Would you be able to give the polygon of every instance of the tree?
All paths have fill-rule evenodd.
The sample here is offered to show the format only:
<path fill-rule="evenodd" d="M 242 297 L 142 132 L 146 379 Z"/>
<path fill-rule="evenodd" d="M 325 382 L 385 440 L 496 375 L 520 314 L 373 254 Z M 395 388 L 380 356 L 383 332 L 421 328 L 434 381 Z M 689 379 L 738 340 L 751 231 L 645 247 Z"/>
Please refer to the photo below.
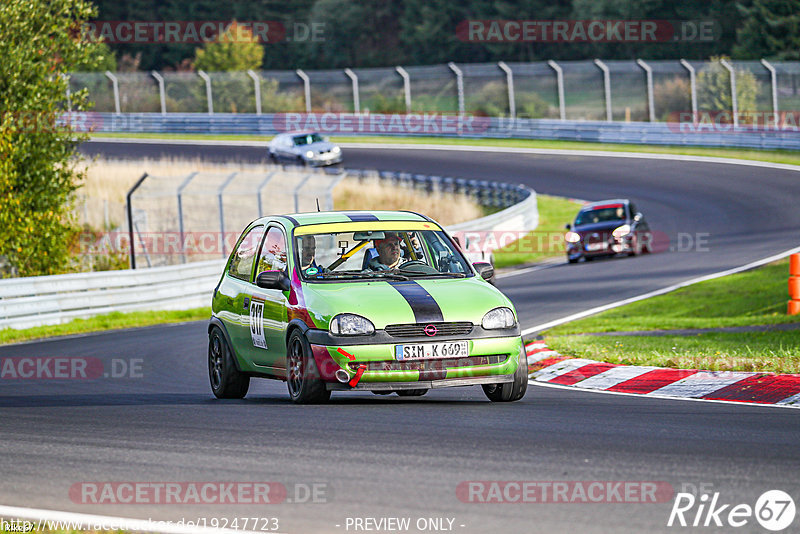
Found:
<path fill-rule="evenodd" d="M 23 276 L 56 273 L 68 268 L 70 244 L 76 236 L 71 200 L 83 177 L 83 171 L 79 170 L 76 147 L 88 137 L 58 120 L 63 112 L 67 85 L 66 75 L 80 65 L 89 68 L 104 55 L 97 52 L 97 43 L 81 39 L 79 27 L 95 13 L 87 0 L 5 0 L 0 12 L 0 86 L 0 229 L 0 263 L 4 264 L 3 275 L 16 273 Z M 88 106 L 86 90 L 71 94 L 72 111 L 85 110 Z"/>
<path fill-rule="evenodd" d="M 722 57 L 712 57 L 711 62 L 697 74 L 697 89 L 698 109 L 715 112 L 732 110 L 732 102 L 730 73 L 721 63 Z M 735 70 L 736 76 L 736 91 L 738 108 L 739 112 L 752 113 L 756 109 L 755 105 L 758 92 L 758 83 L 755 77 L 751 72 L 744 70 Z"/>
<path fill-rule="evenodd" d="M 737 2 L 736 6 L 743 16 L 744 24 L 737 30 L 738 42 L 734 49 L 734 56 L 745 59 L 772 58 L 779 60 L 800 60 L 800 0 L 750 0 L 746 2 Z"/>
<path fill-rule="evenodd" d="M 260 69 L 263 60 L 264 50 L 258 40 L 247 27 L 238 24 L 234 21 L 224 33 L 218 36 L 215 41 L 196 51 L 195 68 L 207 71 L 245 71 L 249 69 Z"/>

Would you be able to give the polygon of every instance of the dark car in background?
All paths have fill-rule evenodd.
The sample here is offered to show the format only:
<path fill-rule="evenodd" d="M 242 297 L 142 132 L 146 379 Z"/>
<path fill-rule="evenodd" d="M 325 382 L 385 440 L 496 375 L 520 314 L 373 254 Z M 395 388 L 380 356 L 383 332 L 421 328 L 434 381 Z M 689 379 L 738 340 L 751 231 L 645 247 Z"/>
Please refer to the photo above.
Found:
<path fill-rule="evenodd" d="M 590 203 L 581 208 L 572 224 L 565 225 L 568 231 L 565 236 L 568 262 L 573 264 L 583 258 L 587 261 L 599 256 L 611 256 L 622 253 L 630 256 L 652 252 L 652 234 L 643 214 L 638 211 L 634 203 L 627 199 L 613 199 Z"/>
<path fill-rule="evenodd" d="M 295 163 L 301 165 L 318 166 L 331 165 L 342 162 L 342 149 L 317 132 L 307 131 L 299 131 L 279 134 L 268 143 L 268 157 L 274 162 L 281 162 Z"/>

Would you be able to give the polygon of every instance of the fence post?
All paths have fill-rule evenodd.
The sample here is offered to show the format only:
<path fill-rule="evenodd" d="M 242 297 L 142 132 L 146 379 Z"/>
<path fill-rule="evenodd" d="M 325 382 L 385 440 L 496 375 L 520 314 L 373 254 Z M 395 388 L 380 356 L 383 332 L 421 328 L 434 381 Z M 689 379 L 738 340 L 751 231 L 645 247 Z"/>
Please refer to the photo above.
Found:
<path fill-rule="evenodd" d="M 179 245 L 181 250 L 182 263 L 186 263 L 186 258 L 184 246 L 184 226 L 182 204 L 182 193 L 185 188 L 198 173 L 198 172 L 191 173 L 177 189 L 177 201 L 179 224 L 179 235 L 180 241 Z"/>
<path fill-rule="evenodd" d="M 680 62 L 683 67 L 686 68 L 689 73 L 690 77 L 691 103 L 692 108 L 693 120 L 698 121 L 697 89 L 696 80 L 696 72 L 693 66 L 687 61 L 685 59 L 681 59 Z"/>
<path fill-rule="evenodd" d="M 227 257 L 225 242 L 225 229 L 224 218 L 223 195 L 224 190 L 239 172 L 234 172 L 228 176 L 218 189 L 218 199 L 220 223 L 221 248 L 223 259 Z"/>
<path fill-rule="evenodd" d="M 403 78 L 404 86 L 404 93 L 406 109 L 406 113 L 409 114 L 411 113 L 411 99 L 410 80 L 410 76 L 404 68 L 400 66 L 396 66 L 395 68 L 399 75 Z"/>
<path fill-rule="evenodd" d="M 456 76 L 458 97 L 458 113 L 463 116 L 465 114 L 464 93 L 463 76 L 463 72 L 457 66 L 454 62 L 449 62 L 448 67 L 454 72 Z"/>
<path fill-rule="evenodd" d="M 113 91 L 114 95 L 115 107 L 115 114 L 121 114 L 120 100 L 118 82 L 117 78 L 114 74 L 107 70 L 104 75 L 109 78 L 112 82 Z"/>
<path fill-rule="evenodd" d="M 738 102 L 736 84 L 736 77 L 734 67 L 726 59 L 722 58 L 720 61 L 721 65 L 729 71 L 730 75 L 730 83 L 732 102 L 733 124 L 736 129 L 738 126 Z"/>
<path fill-rule="evenodd" d="M 300 183 L 295 187 L 294 192 L 294 213 L 299 213 L 299 193 L 302 188 L 308 180 L 312 178 L 313 174 L 314 173 L 310 173 L 300 181 Z"/>
<path fill-rule="evenodd" d="M 165 89 L 164 80 L 162 76 L 156 71 L 152 70 L 150 74 L 157 81 L 159 88 L 161 114 L 164 115 L 166 114 Z"/>
<path fill-rule="evenodd" d="M 202 70 L 198 70 L 198 75 L 205 81 L 207 101 L 208 112 L 209 116 L 214 114 L 212 93 L 211 82 L 210 78 L 208 74 Z"/>
<path fill-rule="evenodd" d="M 254 95 L 256 107 L 256 115 L 262 115 L 261 93 L 260 88 L 260 80 L 257 74 L 252 69 L 248 69 L 247 74 L 254 80 Z"/>
<path fill-rule="evenodd" d="M 304 71 L 300 69 L 296 69 L 296 73 L 302 80 L 304 84 L 304 93 L 305 97 L 306 113 L 311 113 L 311 100 L 310 79 Z"/>
<path fill-rule="evenodd" d="M 548 60 L 548 65 L 555 71 L 557 79 L 557 85 L 559 105 L 560 120 L 564 121 L 566 120 L 565 103 L 565 96 L 564 85 L 563 70 L 554 60 Z"/>
<path fill-rule="evenodd" d="M 772 104 L 774 117 L 774 123 L 776 128 L 779 128 L 779 119 L 778 115 L 779 111 L 778 106 L 777 75 L 776 69 L 765 59 L 762 58 L 761 61 L 762 65 L 769 70 L 771 77 L 772 100 Z"/>
<path fill-rule="evenodd" d="M 129 233 L 130 259 L 131 269 L 136 269 L 135 254 L 134 227 L 132 209 L 132 195 L 145 180 L 149 175 L 145 172 L 126 194 L 126 207 L 128 223 Z"/>
<path fill-rule="evenodd" d="M 613 119 L 612 114 L 611 96 L 610 79 L 610 71 L 606 64 L 598 59 L 593 60 L 597 66 L 603 71 L 604 81 L 604 86 L 606 110 L 606 121 L 611 123 Z"/>
<path fill-rule="evenodd" d="M 497 64 L 506 74 L 507 87 L 508 91 L 509 111 L 509 115 L 512 120 L 516 118 L 515 96 L 513 76 L 513 72 L 509 66 L 505 62 L 501 61 Z"/>
<path fill-rule="evenodd" d="M 360 109 L 359 90 L 358 76 L 349 68 L 343 70 L 347 76 L 351 79 L 352 85 L 353 96 L 354 110 L 355 113 L 359 113 Z"/>
<path fill-rule="evenodd" d="M 62 79 L 64 79 L 66 83 L 66 95 L 67 111 L 71 114 L 71 100 L 70 79 L 70 75 L 62 73 L 61 75 Z"/>
<path fill-rule="evenodd" d="M 332 180 L 330 185 L 326 188 L 325 195 L 326 211 L 331 211 L 334 209 L 333 198 L 333 190 L 347 175 L 343 172 L 343 173 L 336 175 L 334 179 Z"/>
<path fill-rule="evenodd" d="M 259 218 L 263 217 L 263 209 L 261 197 L 261 192 L 271 179 L 275 175 L 277 171 L 274 171 L 267 174 L 265 178 L 259 185 L 257 189 L 257 201 Z"/>
<path fill-rule="evenodd" d="M 654 98 L 653 77 L 653 72 L 651 67 L 641 59 L 637 59 L 636 61 L 638 65 L 644 69 L 646 74 L 649 117 L 649 122 L 655 122 Z"/>

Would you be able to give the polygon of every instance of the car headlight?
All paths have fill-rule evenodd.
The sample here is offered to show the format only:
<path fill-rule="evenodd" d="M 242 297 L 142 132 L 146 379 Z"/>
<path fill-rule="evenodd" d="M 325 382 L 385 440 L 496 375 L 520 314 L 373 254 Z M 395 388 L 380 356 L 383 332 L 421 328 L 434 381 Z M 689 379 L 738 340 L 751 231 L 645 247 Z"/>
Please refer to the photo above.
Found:
<path fill-rule="evenodd" d="M 314 152 L 310 150 L 306 152 L 305 155 L 307 159 L 312 159 L 314 156 Z"/>
<path fill-rule="evenodd" d="M 580 241 L 581 239 L 579 234 L 575 232 L 571 231 L 570 231 L 565 234 L 565 238 L 566 242 L 571 243 L 576 243 Z"/>
<path fill-rule="evenodd" d="M 504 329 L 514 327 L 516 324 L 516 320 L 514 314 L 510 308 L 504 307 L 498 307 L 487 312 L 482 319 L 482 324 L 483 328 L 488 330 L 493 329 Z"/>
<path fill-rule="evenodd" d="M 613 236 L 618 239 L 623 237 L 627 235 L 631 232 L 631 228 L 630 225 L 626 224 L 615 229 L 612 233 Z"/>
<path fill-rule="evenodd" d="M 331 320 L 329 329 L 332 334 L 339 335 L 369 335 L 374 333 L 375 329 L 373 324 L 367 319 L 358 315 L 346 313 L 337 315 Z"/>
<path fill-rule="evenodd" d="M 341 151 L 340 147 L 336 146 L 334 146 L 331 151 L 333 152 L 331 153 L 337 154 L 341 152 Z"/>

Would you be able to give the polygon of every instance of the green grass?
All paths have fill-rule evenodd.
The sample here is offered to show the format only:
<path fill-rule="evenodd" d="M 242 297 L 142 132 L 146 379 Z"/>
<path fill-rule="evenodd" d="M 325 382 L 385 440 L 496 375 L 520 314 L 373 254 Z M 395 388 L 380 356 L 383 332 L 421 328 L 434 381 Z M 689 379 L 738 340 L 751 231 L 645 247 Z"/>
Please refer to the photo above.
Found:
<path fill-rule="evenodd" d="M 615 144 L 569 141 L 522 139 L 491 139 L 457 138 L 368 136 L 358 137 L 333 136 L 333 141 L 340 143 L 382 143 L 405 144 L 434 144 L 468 146 L 479 146 L 576 150 L 589 150 L 609 152 L 618 151 L 641 153 L 651 153 L 730 158 L 788 164 L 800 165 L 800 152 L 787 150 L 770 150 L 649 145 Z M 165 139 L 190 140 L 269 141 L 273 136 L 247 135 L 163 134 L 135 133 L 96 133 L 91 136 L 98 139 L 110 138 Z"/>
<path fill-rule="evenodd" d="M 800 317 L 786 315 L 788 268 L 788 260 L 782 260 L 757 269 L 700 283 L 663 295 L 631 304 L 553 328 L 545 333 L 549 346 L 565 355 L 623 364 L 718 370 L 766 371 L 792 373 L 800 373 L 800 331 L 729 333 L 712 332 L 694 335 L 640 336 L 579 336 L 570 334 L 598 332 L 662 330 L 764 325 L 800 322 Z"/>
<path fill-rule="evenodd" d="M 18 330 L 9 328 L 0 330 L 0 344 L 5 344 L 51 337 L 102 331 L 114 329 L 139 327 L 162 324 L 183 322 L 208 319 L 211 315 L 211 311 L 209 307 L 175 311 L 141 311 L 126 313 L 117 312 L 97 316 L 87 319 L 76 319 L 64 324 L 43 326 Z"/>
<path fill-rule="evenodd" d="M 539 215 L 539 224 L 536 230 L 523 238 L 500 249 L 494 251 L 495 261 L 495 267 L 499 268 L 542 260 L 548 257 L 559 256 L 565 254 L 564 244 L 562 239 L 565 232 L 564 225 L 574 218 L 581 204 L 572 200 L 544 195 L 537 195 Z"/>

